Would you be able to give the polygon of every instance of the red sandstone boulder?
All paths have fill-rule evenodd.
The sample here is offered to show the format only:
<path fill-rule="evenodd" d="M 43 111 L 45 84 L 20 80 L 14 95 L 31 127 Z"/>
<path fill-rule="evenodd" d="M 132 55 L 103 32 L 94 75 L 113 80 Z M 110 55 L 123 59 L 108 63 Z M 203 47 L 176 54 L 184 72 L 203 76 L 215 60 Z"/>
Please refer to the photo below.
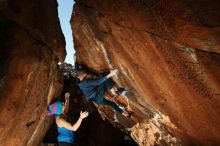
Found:
<path fill-rule="evenodd" d="M 135 112 L 131 119 L 138 123 L 137 127 L 133 127 L 132 133 L 137 142 L 141 145 L 149 145 L 166 143 L 171 145 L 173 137 L 167 138 L 162 136 L 163 132 L 170 133 L 181 139 L 182 143 L 186 145 L 201 144 L 205 145 L 220 144 L 220 61 L 220 2 L 217 0 L 210 1 L 206 0 L 198 1 L 180 0 L 182 1 L 152 0 L 110 0 L 106 1 L 98 0 L 77 0 L 74 9 L 71 22 L 73 30 L 75 48 L 78 56 L 78 61 L 93 70 L 99 73 L 114 68 L 119 68 L 120 74 L 114 79 L 119 85 L 127 87 L 132 94 L 129 98 L 129 108 Z M 142 134 L 138 130 L 142 129 Z"/>
<path fill-rule="evenodd" d="M 29 145 L 33 146 L 39 144 L 43 138 L 45 133 L 51 122 L 51 119 L 45 119 L 45 111 L 48 103 L 55 97 L 60 95 L 62 88 L 63 80 L 57 65 L 58 61 L 63 61 L 66 53 L 65 50 L 65 43 L 58 19 L 57 8 L 57 4 L 55 1 L 43 0 L 36 2 L 28 0 L 23 0 L 19 1 L 13 0 L 8 0 L 0 2 L 0 66 L 1 70 L 0 75 L 0 144 L 2 146 L 24 146 Z"/>

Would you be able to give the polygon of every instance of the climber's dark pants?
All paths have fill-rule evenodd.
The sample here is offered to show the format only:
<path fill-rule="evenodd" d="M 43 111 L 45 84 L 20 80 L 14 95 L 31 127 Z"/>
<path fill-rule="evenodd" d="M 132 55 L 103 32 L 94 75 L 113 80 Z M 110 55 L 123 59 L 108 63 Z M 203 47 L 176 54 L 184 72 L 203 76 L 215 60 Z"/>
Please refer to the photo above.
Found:
<path fill-rule="evenodd" d="M 98 104 L 107 105 L 111 106 L 116 112 L 121 113 L 123 112 L 123 110 L 117 106 L 117 104 L 111 101 L 107 100 L 104 98 L 105 94 L 105 90 L 108 89 L 112 89 L 114 87 L 114 83 L 109 79 L 107 80 L 101 84 L 99 86 L 97 89 L 97 95 L 93 101 Z"/>
<path fill-rule="evenodd" d="M 65 142 L 60 142 L 59 141 L 58 146 L 75 146 L 73 144 Z"/>

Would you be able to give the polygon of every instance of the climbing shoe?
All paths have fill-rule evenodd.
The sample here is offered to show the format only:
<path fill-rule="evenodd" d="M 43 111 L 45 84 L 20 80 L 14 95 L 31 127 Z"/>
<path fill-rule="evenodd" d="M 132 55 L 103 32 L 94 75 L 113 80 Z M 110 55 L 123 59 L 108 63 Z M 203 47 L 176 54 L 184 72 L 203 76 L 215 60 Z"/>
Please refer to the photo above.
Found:
<path fill-rule="evenodd" d="M 133 112 L 125 110 L 122 112 L 122 116 L 123 115 L 128 118 L 130 118 L 133 113 Z"/>

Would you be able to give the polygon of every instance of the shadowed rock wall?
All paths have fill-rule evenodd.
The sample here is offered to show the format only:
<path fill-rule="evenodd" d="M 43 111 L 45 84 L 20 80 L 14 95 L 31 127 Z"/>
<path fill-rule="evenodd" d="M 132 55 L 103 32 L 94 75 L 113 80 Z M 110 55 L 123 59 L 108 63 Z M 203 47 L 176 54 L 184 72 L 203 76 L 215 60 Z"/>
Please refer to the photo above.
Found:
<path fill-rule="evenodd" d="M 14 146 L 39 145 L 44 136 L 45 133 L 51 122 L 51 119 L 45 119 L 45 112 L 47 104 L 55 97 L 61 93 L 63 81 L 57 65 L 58 61 L 63 61 L 66 54 L 65 49 L 65 41 L 60 27 L 57 10 L 57 1 L 43 0 L 38 1 L 32 0 L 5 0 L 0 2 L 0 73 L 0 143 L 1 146 Z"/>
<path fill-rule="evenodd" d="M 196 144 L 211 145 L 220 144 L 220 63 L 220 2 L 216 0 L 211 1 L 205 0 L 198 1 L 188 0 L 171 1 L 165 0 L 110 0 L 106 1 L 100 0 L 77 0 L 74 9 L 71 22 L 73 30 L 75 48 L 78 56 L 78 61 L 96 72 L 101 73 L 113 68 L 118 68 L 120 72 L 114 79 L 119 85 L 127 87 L 131 93 L 129 101 L 129 108 L 135 112 L 132 120 L 142 124 L 134 128 L 131 134 L 135 134 L 136 141 L 141 145 L 153 145 L 155 140 L 163 134 L 152 131 L 148 135 L 149 128 L 144 132 L 146 137 L 140 138 L 144 133 L 140 134 L 140 129 L 144 127 L 143 125 L 155 118 L 154 110 L 161 112 L 163 123 L 159 120 L 160 125 L 165 125 L 169 132 L 180 138 L 183 144 L 188 145 Z M 155 139 L 149 144 L 150 139 Z M 148 142 L 144 141 L 148 137 Z M 154 117 L 150 116 L 152 112 Z"/>

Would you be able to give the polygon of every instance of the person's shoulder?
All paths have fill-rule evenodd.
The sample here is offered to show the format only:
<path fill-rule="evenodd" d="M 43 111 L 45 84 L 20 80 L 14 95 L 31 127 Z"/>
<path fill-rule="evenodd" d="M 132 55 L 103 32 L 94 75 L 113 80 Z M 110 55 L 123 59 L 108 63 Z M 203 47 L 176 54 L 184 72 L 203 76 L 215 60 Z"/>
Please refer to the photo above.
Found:
<path fill-rule="evenodd" d="M 63 120 L 64 119 L 59 116 L 56 117 L 56 122 L 59 122 Z"/>
<path fill-rule="evenodd" d="M 57 125 L 59 125 L 61 119 L 58 115 L 55 119 Z"/>
<path fill-rule="evenodd" d="M 62 127 L 63 127 L 63 124 L 66 120 L 63 118 L 59 116 L 57 117 L 56 118 L 56 122 L 57 126 Z"/>

